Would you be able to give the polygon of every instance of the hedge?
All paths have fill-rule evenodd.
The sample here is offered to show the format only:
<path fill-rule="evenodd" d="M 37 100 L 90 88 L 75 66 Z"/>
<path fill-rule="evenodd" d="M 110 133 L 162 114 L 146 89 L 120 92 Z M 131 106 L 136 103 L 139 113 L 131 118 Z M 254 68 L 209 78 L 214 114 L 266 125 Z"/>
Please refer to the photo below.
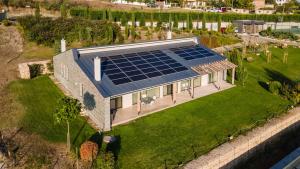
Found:
<path fill-rule="evenodd" d="M 300 22 L 300 14 L 295 14 L 291 15 L 285 14 L 270 14 L 272 15 L 262 14 L 259 15 L 255 14 L 246 14 L 224 13 L 205 13 L 205 17 L 208 22 L 212 21 L 217 22 L 221 14 L 221 20 L 226 22 L 230 22 L 234 20 L 244 20 L 248 19 L 255 20 L 263 20 L 269 22 L 273 22 L 280 21 L 283 16 L 283 22 L 289 22 L 293 21 L 296 22 Z M 172 20 L 177 19 L 180 21 L 186 21 L 188 14 L 192 21 L 196 21 L 202 18 L 204 13 L 196 12 L 149 12 L 135 11 L 135 16 L 137 21 L 140 21 L 142 14 L 145 21 L 151 21 L 151 14 L 153 14 L 153 21 L 158 21 L 159 17 L 161 20 L 161 22 L 169 22 L 169 18 L 171 14 Z M 70 9 L 70 15 L 73 17 L 81 17 L 88 18 L 94 20 L 100 20 L 103 18 L 103 14 L 105 10 L 101 9 L 92 9 L 85 7 L 74 7 Z M 107 10 L 106 9 L 106 13 L 112 13 L 111 15 L 115 21 L 121 21 L 122 15 L 129 21 L 131 18 L 133 12 L 129 11 Z M 105 16 L 109 16 L 108 14 Z"/>

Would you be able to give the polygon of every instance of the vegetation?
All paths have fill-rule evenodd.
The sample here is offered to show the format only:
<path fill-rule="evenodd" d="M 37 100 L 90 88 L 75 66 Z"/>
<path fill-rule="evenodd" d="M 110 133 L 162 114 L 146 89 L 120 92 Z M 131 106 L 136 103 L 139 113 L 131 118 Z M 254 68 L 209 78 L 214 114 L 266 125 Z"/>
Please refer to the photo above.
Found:
<path fill-rule="evenodd" d="M 44 68 L 42 64 L 31 64 L 33 65 L 29 65 L 30 77 L 30 78 L 34 78 L 41 75 L 43 71 Z"/>
<path fill-rule="evenodd" d="M 190 17 L 192 21 L 197 21 L 198 18 L 203 18 L 203 15 L 206 15 L 206 21 L 212 21 L 217 22 L 220 15 L 222 21 L 226 22 L 230 22 L 234 20 L 248 19 L 251 20 L 263 20 L 267 22 L 277 22 L 279 18 L 283 18 L 283 22 L 291 22 L 289 21 L 300 22 L 300 15 L 298 14 L 289 15 L 283 14 L 262 14 L 258 15 L 248 14 L 223 13 L 208 13 L 190 12 Z M 129 11 L 125 11 L 111 10 L 111 13 L 115 21 L 121 21 L 121 18 L 126 18 L 126 20 L 130 20 L 132 13 L 135 13 L 136 20 L 140 20 L 143 16 L 145 19 L 145 21 L 152 21 L 168 23 L 170 14 L 171 14 L 173 23 L 176 17 L 178 21 L 186 21 L 187 16 L 187 12 L 158 12 L 136 11 L 133 12 Z M 99 9 L 92 9 L 84 7 L 72 7 L 70 10 L 70 15 L 73 17 L 89 18 L 93 20 L 98 20 L 102 19 L 103 13 L 107 10 Z"/>
<path fill-rule="evenodd" d="M 296 69 L 300 66 L 300 59 L 298 56 L 300 49 L 294 48 L 288 48 L 289 54 L 289 61 L 286 65 L 282 63 L 282 57 L 283 49 L 275 48 L 269 48 L 273 54 L 273 59 L 271 63 L 266 64 L 265 57 L 255 55 L 254 61 L 250 63 L 244 61 L 243 63 L 249 74 L 246 83 L 246 87 L 242 87 L 239 81 L 237 87 L 218 93 L 207 96 L 142 118 L 126 125 L 114 127 L 112 131 L 106 134 L 121 136 L 121 148 L 118 157 L 120 168 L 175 168 L 201 155 L 206 153 L 213 148 L 228 140 L 228 136 L 236 136 L 254 127 L 267 121 L 268 119 L 281 114 L 293 103 L 278 95 L 274 95 L 270 93 L 266 84 L 267 81 L 279 81 L 282 83 L 288 79 L 292 81 L 300 81 L 299 75 L 300 69 Z"/>
<path fill-rule="evenodd" d="M 48 46 L 53 46 L 55 43 L 55 41 L 60 41 L 60 39 L 65 38 L 67 42 L 71 43 L 75 41 L 82 41 L 86 45 L 96 45 L 103 44 L 118 43 L 123 41 L 123 37 L 121 33 L 118 25 L 114 23 L 106 21 L 93 21 L 82 19 L 70 19 L 60 18 L 56 19 L 48 18 L 39 18 L 31 16 L 28 16 L 17 19 L 24 30 L 26 37 L 31 41 L 37 42 L 38 44 L 42 44 Z M 111 27 L 113 35 L 108 33 Z"/>
<path fill-rule="evenodd" d="M 30 80 L 21 80 L 15 81 L 9 84 L 9 92 L 15 97 L 17 102 L 21 104 L 23 108 L 24 114 L 19 121 L 19 126 L 29 133 L 34 133 L 39 135 L 43 138 L 52 142 L 65 142 L 66 137 L 65 134 L 67 132 L 65 124 L 55 124 L 55 120 L 53 114 L 57 106 L 57 102 L 63 95 L 62 93 L 50 79 L 49 77 L 45 76 L 41 76 Z M 77 117 L 76 119 L 70 122 L 70 132 L 75 133 L 71 137 L 71 142 L 74 147 L 78 147 L 82 142 L 90 138 L 96 131 L 87 124 L 86 120 L 81 117 Z"/>
<path fill-rule="evenodd" d="M 70 152 L 71 145 L 70 140 L 70 122 L 75 119 L 77 118 L 80 113 L 82 106 L 81 108 L 81 103 L 76 99 L 71 98 L 67 96 L 63 96 L 58 102 L 56 110 L 54 113 L 54 118 L 57 123 L 59 123 L 66 122 L 67 126 L 67 147 Z"/>
<path fill-rule="evenodd" d="M 279 94 L 281 87 L 282 87 L 280 82 L 276 81 L 272 81 L 271 83 L 270 81 L 269 88 L 270 92 L 274 94 Z"/>
<path fill-rule="evenodd" d="M 290 32 L 276 31 L 272 31 L 270 27 L 266 30 L 264 30 L 259 33 L 262 36 L 267 36 L 279 39 L 288 39 L 294 41 L 298 39 L 298 37 L 294 34 Z"/>

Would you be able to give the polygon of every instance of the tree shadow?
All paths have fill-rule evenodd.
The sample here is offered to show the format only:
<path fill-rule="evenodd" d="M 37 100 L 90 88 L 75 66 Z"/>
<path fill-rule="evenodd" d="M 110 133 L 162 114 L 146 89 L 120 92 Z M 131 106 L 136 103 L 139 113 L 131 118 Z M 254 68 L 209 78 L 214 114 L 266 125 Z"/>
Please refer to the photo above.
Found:
<path fill-rule="evenodd" d="M 87 123 L 86 121 L 85 121 L 78 131 L 76 135 L 73 140 L 72 145 L 75 145 L 76 142 L 82 132 L 85 127 Z"/>
<path fill-rule="evenodd" d="M 96 103 L 95 100 L 94 95 L 88 92 L 86 92 L 85 94 L 84 92 L 83 101 L 84 107 L 88 110 L 92 110 L 96 107 Z"/>
<path fill-rule="evenodd" d="M 258 81 L 259 85 L 265 89 L 266 90 L 270 89 L 268 88 L 268 84 L 267 83 L 262 81 Z"/>
<path fill-rule="evenodd" d="M 278 81 L 282 84 L 285 84 L 283 83 L 293 85 L 295 84 L 295 82 L 280 72 L 276 71 L 277 70 L 273 70 L 266 68 L 264 68 L 265 71 L 270 78 L 270 79 L 274 81 Z"/>
<path fill-rule="evenodd" d="M 99 133 L 101 132 L 97 132 L 93 134 L 89 139 L 89 141 L 91 141 L 97 144 L 99 149 L 102 147 L 103 134 Z"/>
<path fill-rule="evenodd" d="M 113 136 L 117 139 L 116 140 L 107 144 L 106 148 L 106 152 L 112 152 L 116 161 L 118 160 L 118 156 L 120 152 L 121 146 L 121 139 L 120 135 L 116 135 L 118 136 Z"/>

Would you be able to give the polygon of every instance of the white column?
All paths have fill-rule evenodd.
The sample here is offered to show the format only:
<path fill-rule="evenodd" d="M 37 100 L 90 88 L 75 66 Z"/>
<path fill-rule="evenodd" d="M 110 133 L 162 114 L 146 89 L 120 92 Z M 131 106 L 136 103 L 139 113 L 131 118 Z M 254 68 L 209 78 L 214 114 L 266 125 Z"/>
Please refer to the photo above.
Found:
<path fill-rule="evenodd" d="M 180 93 L 181 93 L 181 82 L 178 82 L 177 85 L 177 92 Z"/>
<path fill-rule="evenodd" d="M 158 87 L 160 88 L 160 98 L 163 98 L 163 94 L 164 90 L 163 92 L 163 86 Z"/>

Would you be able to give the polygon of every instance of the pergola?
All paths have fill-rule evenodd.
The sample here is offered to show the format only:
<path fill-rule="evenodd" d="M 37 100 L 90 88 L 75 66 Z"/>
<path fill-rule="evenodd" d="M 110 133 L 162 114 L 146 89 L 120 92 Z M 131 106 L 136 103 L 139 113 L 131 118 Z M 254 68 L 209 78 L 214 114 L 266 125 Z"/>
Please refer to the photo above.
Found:
<path fill-rule="evenodd" d="M 212 73 L 221 71 L 227 69 L 232 69 L 232 84 L 234 84 L 235 68 L 238 66 L 226 60 L 221 60 L 223 61 L 218 61 L 207 64 L 201 65 L 196 66 L 192 67 L 193 70 L 202 75 L 205 74 L 210 74 Z"/>

